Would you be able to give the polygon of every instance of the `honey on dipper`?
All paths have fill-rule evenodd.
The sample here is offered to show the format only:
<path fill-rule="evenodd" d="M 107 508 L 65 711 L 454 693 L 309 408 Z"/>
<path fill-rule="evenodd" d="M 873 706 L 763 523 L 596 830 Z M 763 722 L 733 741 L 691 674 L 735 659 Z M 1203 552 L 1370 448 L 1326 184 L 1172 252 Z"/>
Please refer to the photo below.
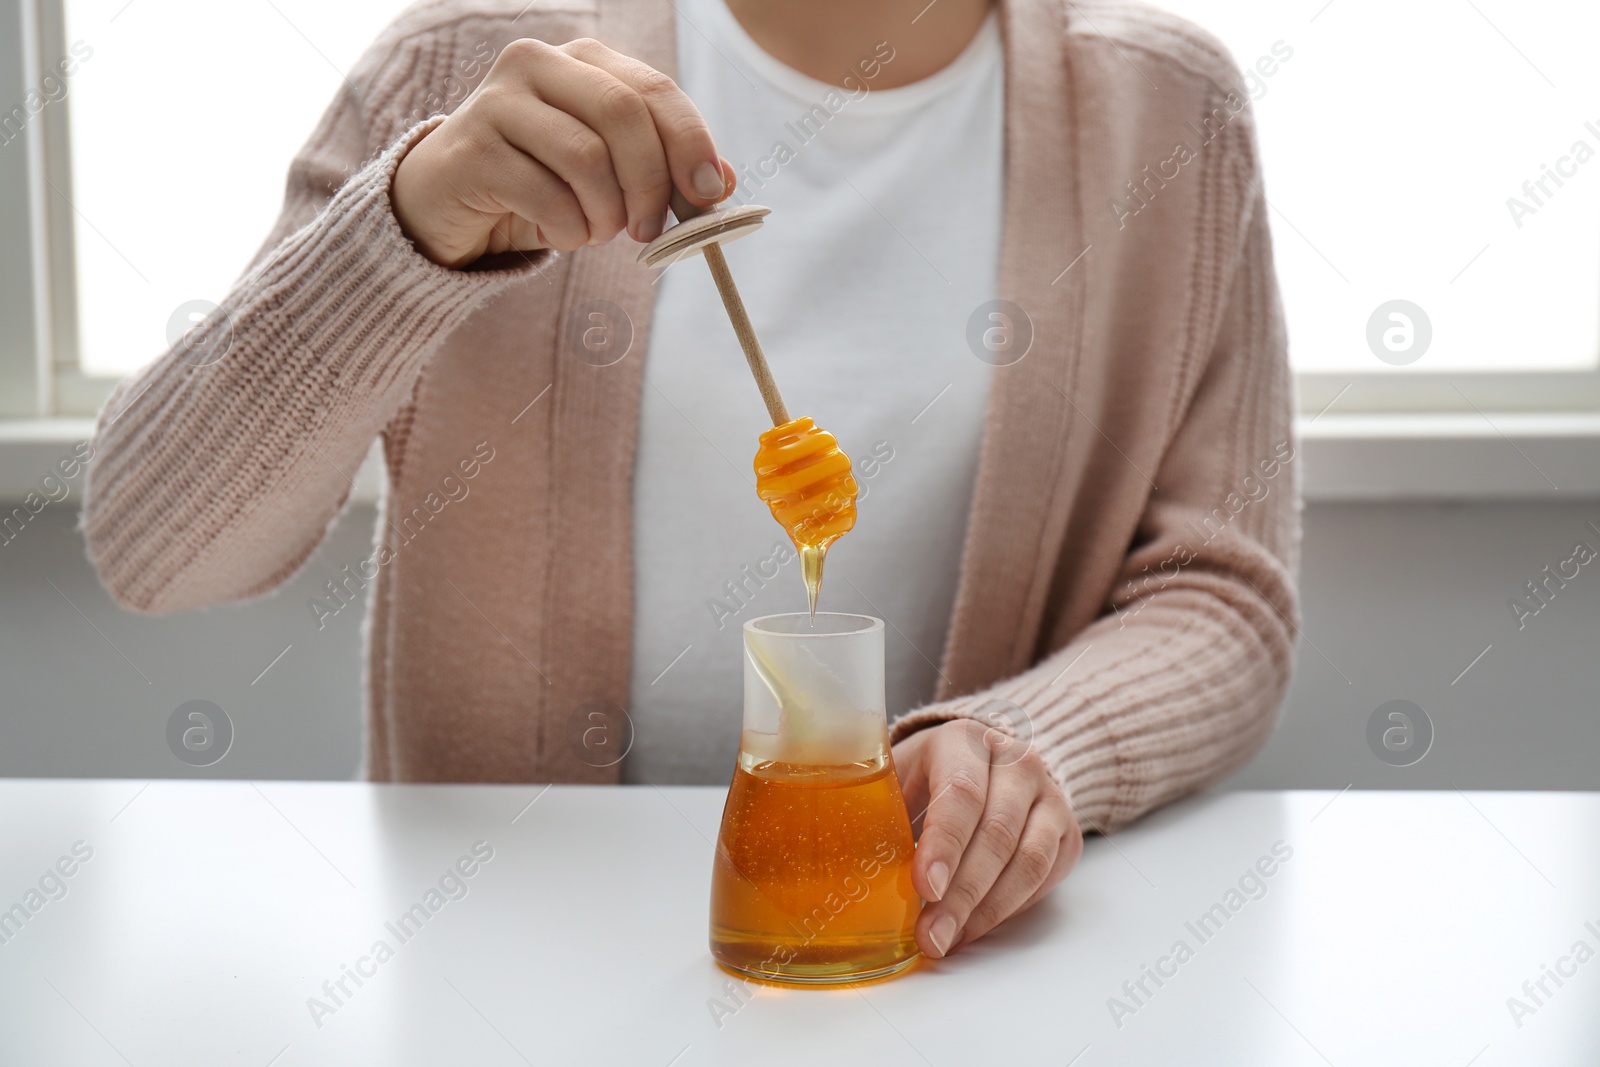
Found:
<path fill-rule="evenodd" d="M 855 526 L 858 486 L 851 472 L 851 462 L 831 433 L 816 426 L 810 417 L 800 417 L 776 426 L 762 434 L 754 463 L 758 495 L 767 503 L 775 519 L 787 531 L 799 554 L 810 613 L 815 616 L 827 547 Z"/>
<path fill-rule="evenodd" d="M 773 422 L 773 428 L 761 434 L 754 462 L 758 494 L 793 541 L 800 558 L 810 613 L 815 616 L 826 553 L 830 545 L 855 525 L 858 486 L 851 472 L 851 461 L 832 434 L 816 426 L 810 417 L 790 418 L 719 246 L 758 229 L 769 209 L 752 205 L 712 209 L 698 209 L 674 190 L 670 204 L 680 223 L 656 239 L 638 257 L 649 266 L 668 264 L 697 252 L 703 254 Z"/>

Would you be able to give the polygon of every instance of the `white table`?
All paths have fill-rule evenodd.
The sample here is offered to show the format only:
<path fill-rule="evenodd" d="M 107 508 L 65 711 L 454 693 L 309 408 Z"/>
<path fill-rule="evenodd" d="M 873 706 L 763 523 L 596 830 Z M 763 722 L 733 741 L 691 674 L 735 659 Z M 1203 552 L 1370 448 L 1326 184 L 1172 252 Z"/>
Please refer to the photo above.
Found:
<path fill-rule="evenodd" d="M 436 1065 L 951 1064 L 1488 1065 L 1600 1064 L 1600 958 L 1560 963 L 1577 940 L 1600 951 L 1600 795 L 1520 793 L 1234 793 L 1183 802 L 1110 839 L 1091 838 L 1079 869 L 1041 906 L 952 959 L 864 989 L 759 991 L 737 999 L 706 951 L 707 895 L 723 791 L 714 788 L 369 786 L 354 783 L 0 781 L 0 910 L 20 901 L 64 855 L 72 873 L 0 948 L 0 1065 L 38 1065 Z M 388 927 L 479 842 L 494 853 L 403 942 Z M 1203 941 L 1189 927 L 1279 842 L 1286 859 Z M 1517 1021 L 1506 1004 L 1546 965 L 1574 972 Z M 1170 975 L 1135 1000 L 1125 991 L 1148 964 Z M 323 989 L 357 965 L 369 974 L 335 1001 Z M 380 938 L 394 949 L 383 962 L 367 955 Z M 1161 962 L 1180 939 L 1193 955 Z M 1111 997 L 1134 1010 L 1114 1020 Z M 332 1008 L 313 1020 L 310 997 Z"/>

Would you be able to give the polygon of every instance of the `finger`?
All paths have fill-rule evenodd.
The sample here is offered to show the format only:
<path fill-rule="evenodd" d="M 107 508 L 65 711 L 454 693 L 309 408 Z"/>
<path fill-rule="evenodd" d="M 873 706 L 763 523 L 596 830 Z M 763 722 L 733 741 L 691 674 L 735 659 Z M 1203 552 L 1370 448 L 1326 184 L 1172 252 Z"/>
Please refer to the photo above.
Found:
<path fill-rule="evenodd" d="M 720 201 L 731 191 L 731 166 L 726 168 L 716 151 L 713 138 L 699 110 L 672 79 L 643 62 L 588 41 L 579 54 L 587 61 L 603 69 L 635 90 L 648 108 L 664 151 L 672 182 L 693 204 L 706 205 Z M 663 197 L 671 191 L 662 189 Z"/>
<path fill-rule="evenodd" d="M 989 764 L 947 726 L 930 728 L 923 757 L 926 767 L 927 788 L 930 795 L 922 835 L 918 842 L 913 867 L 914 886 L 926 901 L 939 901 L 947 892 L 952 878 L 983 813 L 988 789 Z"/>
<path fill-rule="evenodd" d="M 1067 807 L 1067 828 L 1061 839 L 1059 850 L 1050 876 L 1034 892 L 1017 911 L 1022 911 L 1032 906 L 1048 893 L 1068 875 L 1082 857 L 1084 846 L 1082 827 L 1076 812 L 1062 794 L 1059 801 Z"/>
<path fill-rule="evenodd" d="M 1063 805 L 1059 806 L 1042 797 L 1029 811 L 1014 853 L 988 892 L 972 911 L 961 932 L 957 945 L 964 945 L 980 937 L 1028 907 L 1063 878 L 1069 866 L 1063 845 L 1071 820 Z"/>
<path fill-rule="evenodd" d="M 508 64 L 507 82 L 532 92 L 538 99 L 568 114 L 599 135 L 605 143 L 626 204 L 629 233 L 637 239 L 648 240 L 642 228 L 665 209 L 669 176 L 665 154 L 649 108 L 636 90 L 580 55 L 599 57 L 605 47 L 587 39 L 557 46 L 526 39 L 513 42 L 502 51 L 502 61 Z"/>
<path fill-rule="evenodd" d="M 628 225 L 629 220 L 623 194 L 608 145 L 600 135 L 572 115 L 545 102 L 522 95 L 502 94 L 489 103 L 492 124 L 510 144 L 540 163 L 567 184 L 575 196 L 587 223 L 589 243 L 598 244 L 610 239 Z"/>
<path fill-rule="evenodd" d="M 914 833 L 920 835 L 920 824 L 925 815 L 929 796 L 926 770 L 925 747 L 928 731 L 921 731 L 893 746 L 891 750 L 891 758 L 913 828 Z"/>
<path fill-rule="evenodd" d="M 503 142 L 486 150 L 479 164 L 478 183 L 483 198 L 466 199 L 467 206 L 488 214 L 512 213 L 526 224 L 515 228 L 519 232 L 499 234 L 512 247 L 525 249 L 549 247 L 569 252 L 585 245 L 590 238 L 586 218 L 577 198 L 567 184 L 542 164 L 509 144 Z"/>
<path fill-rule="evenodd" d="M 985 806 L 977 826 L 961 857 L 948 891 L 941 900 L 925 908 L 918 921 L 919 934 L 924 933 L 938 957 L 947 954 L 975 908 L 987 895 L 1015 852 L 1030 810 L 1038 793 L 1038 783 L 1027 775 L 1015 773 L 1012 767 L 991 768 Z"/>

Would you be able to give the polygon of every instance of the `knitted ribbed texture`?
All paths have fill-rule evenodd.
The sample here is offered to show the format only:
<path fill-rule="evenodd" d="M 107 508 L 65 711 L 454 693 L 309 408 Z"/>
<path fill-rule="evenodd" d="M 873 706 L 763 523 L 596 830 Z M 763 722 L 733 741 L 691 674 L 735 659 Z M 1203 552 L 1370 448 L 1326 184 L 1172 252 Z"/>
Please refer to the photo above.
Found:
<path fill-rule="evenodd" d="M 618 771 L 573 741 L 601 719 L 620 731 L 631 663 L 631 485 L 640 379 L 655 292 L 624 241 L 568 255 L 509 256 L 459 272 L 433 266 L 403 238 L 388 202 L 389 181 L 402 155 L 485 74 L 490 57 L 513 38 L 597 36 L 671 74 L 675 65 L 673 7 L 665 0 L 610 0 L 534 10 L 518 0 L 444 0 L 413 6 L 364 58 L 292 168 L 284 217 L 217 315 L 232 331 L 224 357 L 185 341 L 117 390 L 102 415 L 84 522 L 92 557 L 117 600 L 140 611 L 167 611 L 254 595 L 283 582 L 320 542 L 373 438 L 382 435 L 390 474 L 378 537 L 394 549 L 370 591 L 368 773 L 381 780 L 614 781 Z M 1243 81 L 1215 40 L 1174 17 L 1133 4 L 1013 0 L 1001 4 L 1006 63 L 1006 190 L 1000 295 L 1024 310 L 1034 335 L 1025 359 L 996 371 L 938 700 L 895 721 L 894 739 L 949 718 L 974 717 L 1030 739 L 1072 797 L 1086 828 L 1110 830 L 1241 765 L 1265 740 L 1288 682 L 1297 622 L 1298 480 L 1291 424 L 1291 388 L 1250 113 L 1229 104 Z M 600 300 L 622 309 L 634 327 L 630 357 L 606 368 L 583 363 L 568 337 Z M 467 500 L 423 509 L 429 493 L 481 444 L 492 452 Z"/>

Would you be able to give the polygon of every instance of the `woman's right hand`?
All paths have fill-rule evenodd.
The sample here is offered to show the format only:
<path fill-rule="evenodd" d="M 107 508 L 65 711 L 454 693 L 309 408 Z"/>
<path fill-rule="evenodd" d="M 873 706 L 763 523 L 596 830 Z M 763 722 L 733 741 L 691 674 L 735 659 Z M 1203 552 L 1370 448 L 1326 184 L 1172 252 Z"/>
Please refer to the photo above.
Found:
<path fill-rule="evenodd" d="M 735 180 L 732 166 L 717 155 L 709 130 L 695 106 L 669 77 L 590 38 L 557 46 L 522 38 L 504 47 L 485 79 L 454 113 L 411 148 L 400 164 L 392 183 L 391 202 L 402 229 L 426 257 L 446 267 L 462 267 L 489 253 L 550 248 L 568 251 L 609 241 L 625 228 L 634 240 L 648 243 L 661 233 L 672 184 L 696 205 L 713 204 L 731 193 Z"/>

